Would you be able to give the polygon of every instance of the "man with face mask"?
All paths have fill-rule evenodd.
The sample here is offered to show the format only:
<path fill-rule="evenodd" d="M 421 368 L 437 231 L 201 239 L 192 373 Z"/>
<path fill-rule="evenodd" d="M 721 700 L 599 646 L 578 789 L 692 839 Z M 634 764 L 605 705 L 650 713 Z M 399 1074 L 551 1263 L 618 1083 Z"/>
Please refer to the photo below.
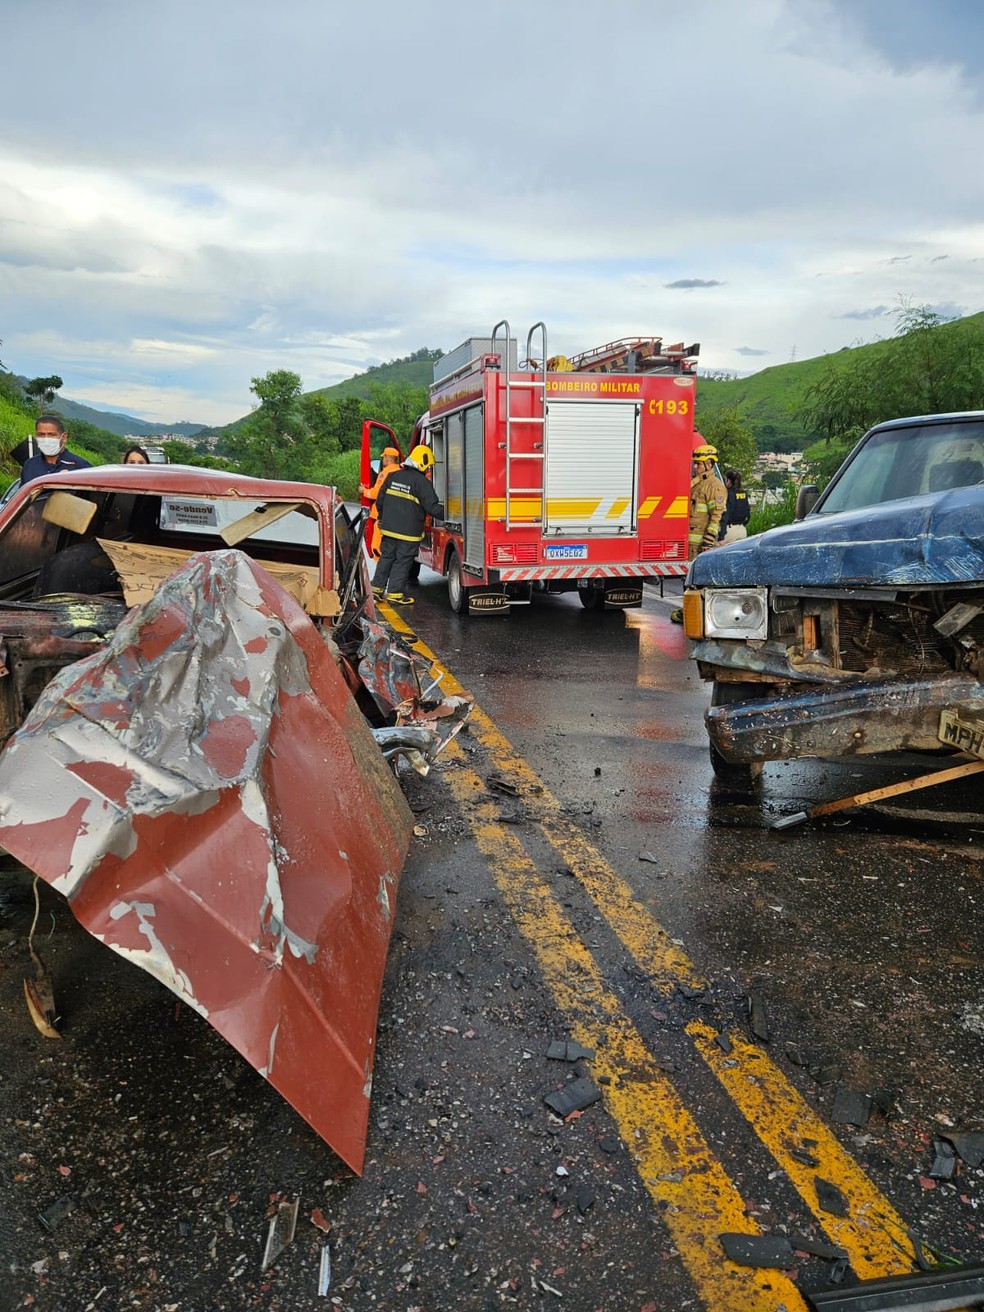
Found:
<path fill-rule="evenodd" d="M 21 485 L 47 474 L 90 467 L 90 462 L 66 449 L 67 433 L 63 420 L 57 415 L 43 415 L 35 421 L 34 445 L 35 454 L 28 456 L 23 465 L 21 475 Z"/>

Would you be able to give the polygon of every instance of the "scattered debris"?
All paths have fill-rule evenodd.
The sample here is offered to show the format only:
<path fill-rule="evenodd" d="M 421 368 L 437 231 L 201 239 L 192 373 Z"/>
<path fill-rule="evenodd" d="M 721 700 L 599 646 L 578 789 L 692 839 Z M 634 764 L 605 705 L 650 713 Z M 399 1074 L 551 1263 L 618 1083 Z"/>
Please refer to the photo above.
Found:
<path fill-rule="evenodd" d="M 292 1203 L 285 1201 L 278 1203 L 275 1211 L 271 1217 L 265 1248 L 261 1264 L 261 1272 L 266 1271 L 284 1249 L 293 1241 L 299 1206 L 299 1199 L 295 1199 Z"/>
<path fill-rule="evenodd" d="M 815 1239 L 795 1231 L 790 1237 L 792 1249 L 829 1260 L 845 1259 L 847 1255 L 843 1249 L 824 1241 Z"/>
<path fill-rule="evenodd" d="M 770 1028 L 767 1009 L 763 996 L 758 992 L 754 992 L 748 995 L 748 1006 L 750 1022 L 750 1026 L 754 1035 L 763 1042 L 768 1042 L 770 1037 Z"/>
<path fill-rule="evenodd" d="M 45 1230 L 52 1232 L 69 1215 L 75 1210 L 75 1200 L 73 1196 L 67 1195 L 55 1201 L 39 1215 L 39 1219 Z"/>
<path fill-rule="evenodd" d="M 649 863 L 658 864 L 658 859 L 655 855 L 648 851 L 639 853 L 638 860 Z"/>
<path fill-rule="evenodd" d="M 594 1060 L 595 1054 L 594 1050 L 586 1048 L 572 1040 L 554 1040 L 549 1044 L 546 1054 L 547 1059 L 569 1062 L 574 1062 L 578 1060 Z"/>
<path fill-rule="evenodd" d="M 972 1168 L 980 1167 L 984 1162 L 984 1133 L 978 1132 L 949 1133 L 941 1137 L 946 1139 L 955 1149 L 962 1161 Z"/>
<path fill-rule="evenodd" d="M 954 1146 L 944 1138 L 933 1138 L 932 1145 L 934 1153 L 934 1159 L 929 1170 L 930 1178 L 938 1180 L 949 1180 L 953 1177 L 956 1167 L 956 1151 Z"/>
<path fill-rule="evenodd" d="M 790 1269 L 797 1265 L 790 1240 L 781 1236 L 768 1236 L 737 1233 L 723 1233 L 719 1237 L 727 1257 L 739 1265 L 758 1268 L 773 1268 Z"/>
<path fill-rule="evenodd" d="M 486 781 L 487 786 L 490 790 L 516 797 L 520 796 L 521 792 L 519 788 L 516 784 L 502 776 L 498 775 L 489 775 Z"/>
<path fill-rule="evenodd" d="M 561 1090 L 552 1092 L 544 1096 L 543 1102 L 561 1118 L 568 1116 L 571 1112 L 583 1110 L 600 1100 L 602 1096 L 600 1089 L 596 1087 L 592 1081 L 586 1078 L 579 1078 L 572 1081 Z"/>
<path fill-rule="evenodd" d="M 28 937 L 28 949 L 35 968 L 34 978 L 25 978 L 23 982 L 24 995 L 29 1013 L 36 1028 L 45 1037 L 59 1039 L 61 1035 L 56 1027 L 58 1018 L 55 1007 L 53 985 L 49 974 L 33 944 L 40 908 L 38 886 L 39 876 L 35 874 L 33 885 L 35 911 Z"/>
<path fill-rule="evenodd" d="M 331 1228 L 331 1224 L 325 1216 L 320 1208 L 315 1207 L 310 1214 L 310 1220 L 318 1229 L 324 1233 L 328 1233 Z"/>
<path fill-rule="evenodd" d="M 587 1214 L 594 1206 L 596 1200 L 596 1196 L 589 1186 L 582 1186 L 577 1190 L 576 1199 L 576 1204 L 579 1214 L 583 1216 Z"/>
<path fill-rule="evenodd" d="M 318 1291 L 318 1296 L 328 1296 L 331 1280 L 331 1263 L 329 1246 L 326 1242 L 321 1249 L 319 1268 Z"/>
<path fill-rule="evenodd" d="M 818 1176 L 814 1180 L 819 1204 L 822 1210 L 834 1215 L 847 1218 L 849 1214 L 845 1197 L 837 1187 Z"/>
<path fill-rule="evenodd" d="M 935 1270 L 902 1277 L 895 1276 L 864 1281 L 846 1290 L 829 1290 L 803 1294 L 814 1312 L 892 1312 L 903 1307 L 909 1312 L 932 1312 L 937 1309 L 954 1309 L 977 1306 L 984 1297 L 984 1266 L 979 1265 Z"/>
<path fill-rule="evenodd" d="M 854 1091 L 839 1086 L 835 1093 L 831 1114 L 832 1121 L 841 1124 L 850 1124 L 863 1129 L 867 1124 L 871 1108 L 871 1097 L 867 1094 Z"/>

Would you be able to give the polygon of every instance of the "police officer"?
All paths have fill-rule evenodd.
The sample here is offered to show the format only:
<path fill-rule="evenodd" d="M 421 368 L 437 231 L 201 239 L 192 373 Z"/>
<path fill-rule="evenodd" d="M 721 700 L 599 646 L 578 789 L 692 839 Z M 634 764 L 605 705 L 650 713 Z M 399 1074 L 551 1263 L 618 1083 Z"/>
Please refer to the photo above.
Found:
<path fill-rule="evenodd" d="M 390 602 L 403 605 L 414 604 L 414 598 L 405 591 L 411 567 L 423 536 L 427 516 L 443 519 L 443 506 L 425 472 L 435 464 L 433 452 L 427 447 L 417 445 L 409 454 L 404 464 L 386 478 L 376 497 L 382 543 L 380 555 L 372 582 L 373 593 L 377 598 L 386 595 Z"/>
<path fill-rule="evenodd" d="M 733 469 L 726 472 L 725 478 L 727 501 L 725 524 L 725 532 L 721 538 L 722 544 L 743 539 L 747 536 L 747 524 L 750 518 L 751 508 L 747 492 L 743 490 L 742 477 L 739 471 Z"/>

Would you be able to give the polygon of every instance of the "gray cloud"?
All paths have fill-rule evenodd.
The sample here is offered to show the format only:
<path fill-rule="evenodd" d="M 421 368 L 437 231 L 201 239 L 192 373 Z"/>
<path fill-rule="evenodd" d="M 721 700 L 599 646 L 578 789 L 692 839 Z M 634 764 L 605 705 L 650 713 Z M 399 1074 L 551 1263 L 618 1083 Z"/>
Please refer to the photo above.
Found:
<path fill-rule="evenodd" d="M 735 349 L 735 353 L 739 355 L 756 357 L 770 354 L 769 350 L 747 347 L 749 346 L 743 346 Z"/>
<path fill-rule="evenodd" d="M 879 305 L 865 309 L 856 309 L 843 312 L 835 317 L 843 319 L 858 320 L 869 320 L 885 316 L 891 313 L 890 307 L 883 305 Z"/>
<path fill-rule="evenodd" d="M 673 282 L 664 284 L 667 289 L 690 289 L 714 287 L 726 285 L 721 281 L 715 280 L 706 280 L 693 278 L 691 279 L 679 279 Z"/>
<path fill-rule="evenodd" d="M 753 340 L 796 341 L 802 358 L 839 347 L 838 318 L 879 316 L 851 307 L 892 305 L 901 294 L 919 303 L 984 303 L 984 173 L 952 168 L 951 158 L 976 158 L 984 117 L 973 90 L 977 69 L 942 62 L 941 25 L 910 24 L 913 57 L 901 74 L 847 0 L 748 0 L 740 8 L 696 0 L 685 27 L 671 25 L 645 0 L 625 0 L 632 42 L 585 42 L 582 23 L 558 27 L 553 7 L 505 1 L 502 20 L 523 22 L 509 63 L 513 95 L 502 95 L 502 62 L 480 10 L 465 7 L 451 24 L 446 0 L 363 6 L 296 0 L 239 0 L 234 28 L 220 7 L 187 0 L 144 6 L 128 0 L 54 1 L 60 44 L 73 55 L 59 67 L 57 94 L 38 94 L 36 60 L 9 60 L 0 83 L 0 214 L 3 359 L 25 375 L 61 373 L 69 396 L 125 391 L 164 420 L 172 396 L 186 415 L 235 417 L 250 408 L 249 378 L 277 366 L 296 368 L 310 388 L 422 346 L 450 346 L 508 316 L 516 332 L 543 318 L 554 349 L 568 354 L 642 329 L 702 343 L 706 357 L 733 371 Z M 660 102 L 688 104 L 688 134 L 714 142 L 737 104 L 753 154 L 715 148 L 712 169 L 639 161 L 639 141 L 651 119 L 652 49 L 660 49 Z M 405 69 L 433 69 L 436 51 L 444 67 L 468 67 L 469 113 L 436 115 L 432 99 L 406 95 Z M 9 50 L 43 50 L 51 34 L 52 6 L 6 5 L 3 41 Z M 563 102 L 576 86 L 577 144 L 563 115 L 548 115 L 531 138 L 530 104 Z M 964 61 L 978 59 L 983 12 L 966 5 L 957 34 Z M 137 51 L 143 86 L 166 87 L 167 95 L 138 95 L 119 69 L 132 66 Z M 713 298 L 661 298 L 661 291 L 726 288 Z M 716 268 L 720 277 L 665 280 L 686 266 Z M 933 262 L 944 220 L 952 259 Z M 937 0 L 876 0 L 923 9 Z M 903 212 L 897 195 L 900 176 L 910 179 Z M 133 352 L 131 342 L 163 344 Z"/>

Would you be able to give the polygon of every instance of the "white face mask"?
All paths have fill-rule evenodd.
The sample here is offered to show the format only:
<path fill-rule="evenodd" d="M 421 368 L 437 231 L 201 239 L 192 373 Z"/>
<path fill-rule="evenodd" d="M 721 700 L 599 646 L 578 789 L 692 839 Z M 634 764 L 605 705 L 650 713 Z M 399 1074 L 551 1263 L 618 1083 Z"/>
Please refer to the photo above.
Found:
<path fill-rule="evenodd" d="M 46 457 L 57 456 L 61 449 L 61 438 L 39 437 L 35 441 L 41 454 Z"/>

